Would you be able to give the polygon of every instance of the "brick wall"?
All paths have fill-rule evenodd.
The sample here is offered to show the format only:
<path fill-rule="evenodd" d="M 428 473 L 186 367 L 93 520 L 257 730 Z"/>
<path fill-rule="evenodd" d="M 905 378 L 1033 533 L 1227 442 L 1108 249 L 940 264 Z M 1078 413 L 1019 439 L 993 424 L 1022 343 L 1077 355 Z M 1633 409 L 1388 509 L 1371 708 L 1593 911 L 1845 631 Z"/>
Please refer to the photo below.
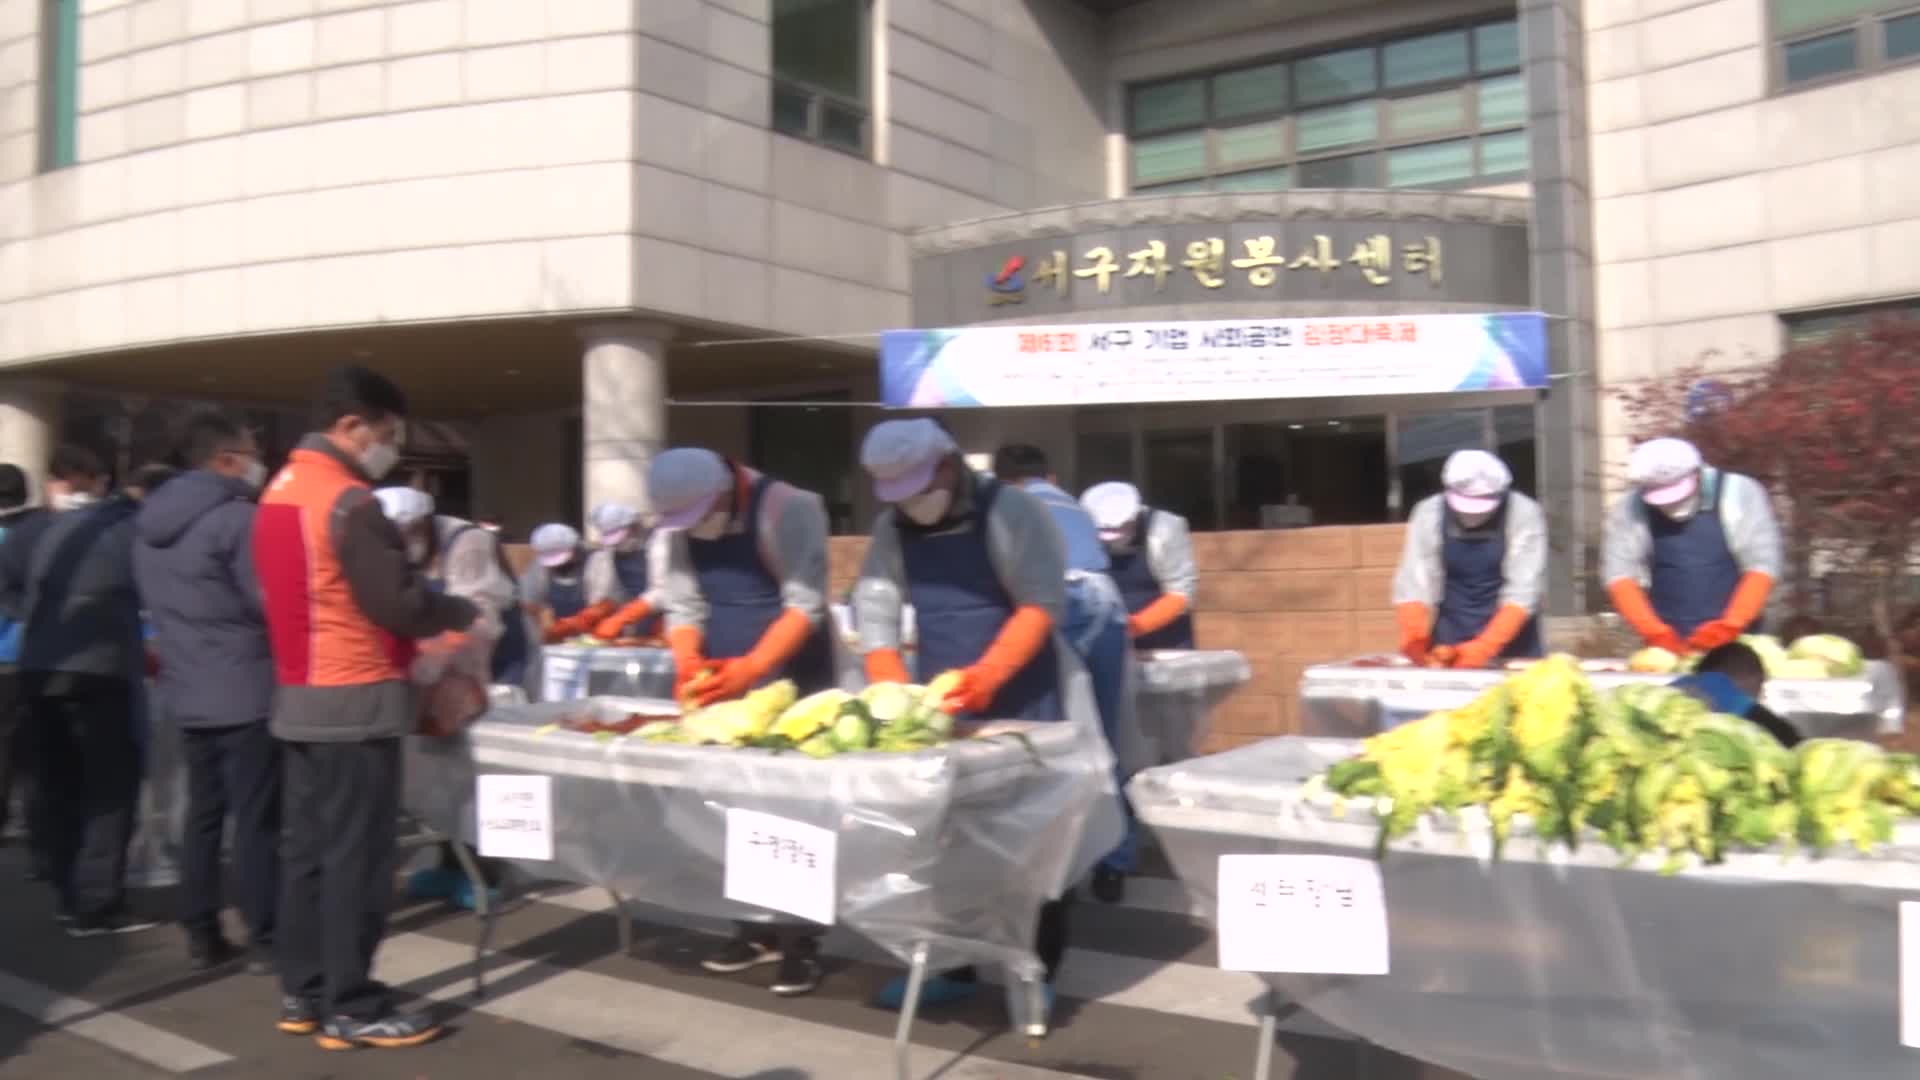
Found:
<path fill-rule="evenodd" d="M 1193 534 L 1200 581 L 1196 607 L 1196 631 L 1201 647 L 1234 649 L 1248 656 L 1254 678 L 1216 712 L 1209 750 L 1223 749 L 1294 731 L 1297 692 L 1301 671 L 1309 664 L 1398 647 L 1390 599 L 1391 584 L 1405 530 L 1398 525 Z M 861 537 L 836 537 L 831 541 L 830 576 L 834 596 L 852 586 L 866 542 Z"/>

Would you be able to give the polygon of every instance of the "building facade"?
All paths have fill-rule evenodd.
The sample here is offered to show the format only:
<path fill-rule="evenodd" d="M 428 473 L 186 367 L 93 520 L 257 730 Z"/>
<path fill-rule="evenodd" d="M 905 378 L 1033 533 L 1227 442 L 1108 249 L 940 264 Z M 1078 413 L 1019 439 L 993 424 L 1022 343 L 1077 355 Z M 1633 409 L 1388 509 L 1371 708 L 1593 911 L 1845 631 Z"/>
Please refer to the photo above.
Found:
<path fill-rule="evenodd" d="M 1789 339 L 1920 292 L 1920 201 L 1901 180 L 1920 139 L 1920 20 L 1910 0 L 1386 0 L 0 0 L 0 458 L 36 466 L 59 437 L 105 440 L 126 461 L 164 444 L 164 416 L 194 398 L 245 405 L 285 444 L 323 370 L 356 359 L 396 377 L 434 428 L 409 462 L 452 508 L 499 518 L 516 534 L 609 497 L 644 501 L 644 462 L 666 443 L 702 443 L 823 492 L 840 531 L 860 532 L 871 510 L 854 461 L 859 433 L 879 415 L 878 334 L 896 328 L 1544 312 L 1551 377 L 1545 389 L 947 411 L 969 452 L 1015 438 L 1048 448 L 1069 486 L 1125 476 L 1205 530 L 1393 522 L 1434 487 L 1438 461 L 1461 445 L 1497 448 L 1555 515 L 1555 608 L 1580 610 L 1602 502 L 1627 437 L 1608 388 L 1715 354 L 1720 364 L 1767 358 Z M 1131 254 L 1169 250 L 1168 270 L 1129 275 Z"/>

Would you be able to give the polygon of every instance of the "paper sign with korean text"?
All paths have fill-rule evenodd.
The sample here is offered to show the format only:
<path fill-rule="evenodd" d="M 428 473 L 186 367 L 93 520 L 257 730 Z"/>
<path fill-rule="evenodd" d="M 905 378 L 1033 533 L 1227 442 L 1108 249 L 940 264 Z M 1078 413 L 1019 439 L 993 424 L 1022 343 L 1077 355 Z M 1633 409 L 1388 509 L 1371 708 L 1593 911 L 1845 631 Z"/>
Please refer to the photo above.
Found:
<path fill-rule="evenodd" d="M 1370 859 L 1318 855 L 1239 854 L 1219 856 L 1217 932 L 1220 967 L 1226 970 L 1273 973 L 1379 975 L 1389 971 L 1389 937 L 1383 882 L 1378 863 Z"/>
<path fill-rule="evenodd" d="M 837 835 L 832 831 L 779 816 L 731 807 L 727 812 L 723 893 L 726 899 L 796 915 L 816 923 L 831 925 L 835 920 Z"/>
<path fill-rule="evenodd" d="M 551 778 L 544 775 L 482 774 L 476 780 L 477 848 L 482 857 L 542 861 L 552 861 L 554 840 L 552 814 Z"/>

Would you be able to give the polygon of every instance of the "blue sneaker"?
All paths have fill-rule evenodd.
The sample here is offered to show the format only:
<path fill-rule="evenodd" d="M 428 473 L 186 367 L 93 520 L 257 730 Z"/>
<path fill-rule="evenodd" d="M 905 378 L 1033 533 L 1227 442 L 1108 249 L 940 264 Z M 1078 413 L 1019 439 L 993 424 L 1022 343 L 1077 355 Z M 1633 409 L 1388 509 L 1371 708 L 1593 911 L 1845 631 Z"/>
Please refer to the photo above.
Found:
<path fill-rule="evenodd" d="M 408 899 L 419 900 L 447 900 L 452 898 L 457 887 L 466 883 L 464 877 L 457 871 L 446 868 L 428 868 L 413 872 L 406 881 L 405 894 Z"/>
<path fill-rule="evenodd" d="M 462 876 L 456 883 L 448 899 L 454 906 L 467 911 L 476 911 L 475 892 L 471 882 Z M 501 894 L 497 888 L 489 888 L 486 893 L 490 912 L 498 912 L 501 906 Z"/>
<path fill-rule="evenodd" d="M 962 981 L 938 975 L 927 977 L 922 984 L 919 1006 L 923 1008 L 953 1003 L 964 1000 L 978 992 L 978 982 Z M 875 998 L 875 1005 L 898 1012 L 904 1005 L 908 979 L 903 974 L 887 983 Z"/>

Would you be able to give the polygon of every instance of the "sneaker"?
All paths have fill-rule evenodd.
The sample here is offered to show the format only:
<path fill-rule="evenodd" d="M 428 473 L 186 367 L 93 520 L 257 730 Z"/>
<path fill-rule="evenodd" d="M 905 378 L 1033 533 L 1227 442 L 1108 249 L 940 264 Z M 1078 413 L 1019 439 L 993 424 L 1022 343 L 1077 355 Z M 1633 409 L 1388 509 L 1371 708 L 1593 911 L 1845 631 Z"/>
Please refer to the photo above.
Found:
<path fill-rule="evenodd" d="M 782 962 L 782 952 L 762 942 L 736 937 L 702 962 L 701 966 L 707 971 L 718 974 L 730 974 L 742 972 L 758 966 Z"/>
<path fill-rule="evenodd" d="M 465 880 L 463 875 L 451 868 L 432 867 L 416 871 L 409 876 L 405 885 L 405 894 L 408 899 L 421 900 L 446 900 L 452 896 L 456 887 Z"/>
<path fill-rule="evenodd" d="M 477 910 L 476 895 L 472 882 L 462 876 L 447 899 L 454 907 L 471 912 Z M 498 913 L 502 905 L 502 894 L 498 888 L 487 888 L 486 893 L 489 913 Z"/>
<path fill-rule="evenodd" d="M 205 972 L 225 965 L 237 957 L 237 949 L 216 931 L 209 934 L 190 934 L 188 948 L 190 969 L 197 972 Z"/>
<path fill-rule="evenodd" d="M 359 1048 L 379 1048 L 384 1049 L 413 1047 L 429 1042 L 441 1034 L 442 1028 L 425 1015 L 417 1014 L 393 1013 L 365 1021 L 339 1015 L 328 1019 L 316 1036 L 317 1045 L 326 1050 L 345 1050 Z"/>
<path fill-rule="evenodd" d="M 775 995 L 786 997 L 799 996 L 810 992 L 817 987 L 821 973 L 812 948 L 797 949 L 781 957 L 779 967 L 770 988 Z"/>
<path fill-rule="evenodd" d="M 84 938 L 132 933 L 148 930 L 159 925 L 158 921 L 131 916 L 124 913 L 115 913 L 110 915 L 87 918 L 75 917 L 66 927 L 67 934 L 74 938 Z"/>
<path fill-rule="evenodd" d="M 1102 902 L 1110 904 L 1120 903 L 1125 897 L 1126 875 L 1120 871 L 1104 866 L 1098 866 L 1093 872 L 1090 889 L 1093 896 Z"/>
<path fill-rule="evenodd" d="M 282 1033 L 301 1036 L 314 1034 L 318 1029 L 317 1011 L 312 1002 L 301 996 L 283 995 L 281 999 L 281 1010 L 275 1027 Z"/>

